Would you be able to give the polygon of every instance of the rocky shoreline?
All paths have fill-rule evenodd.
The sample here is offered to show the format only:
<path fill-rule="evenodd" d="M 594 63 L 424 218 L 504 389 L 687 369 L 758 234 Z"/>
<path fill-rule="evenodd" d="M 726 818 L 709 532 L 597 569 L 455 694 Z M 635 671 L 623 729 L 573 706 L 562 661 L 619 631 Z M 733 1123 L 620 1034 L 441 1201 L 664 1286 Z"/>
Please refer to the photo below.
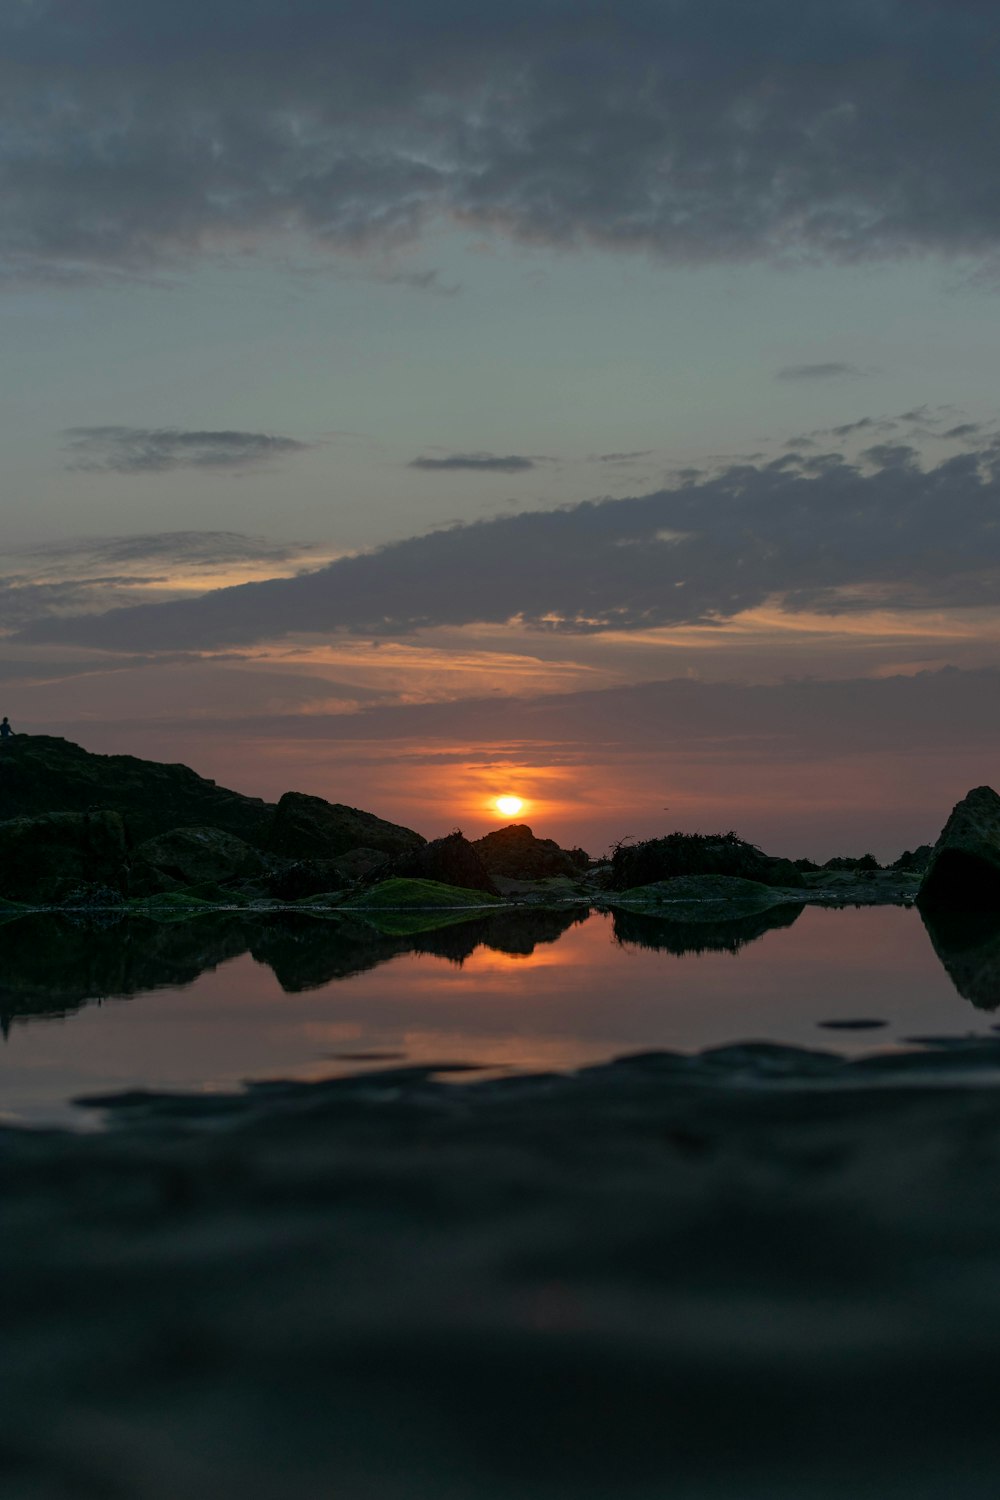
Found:
<path fill-rule="evenodd" d="M 331 1489 L 361 1500 L 683 1500 L 993 1500 L 1000 1443 L 989 1394 L 1000 1327 L 1000 1039 L 934 1037 L 862 1058 L 764 1043 L 633 1056 L 571 1073 L 484 1078 L 460 1064 L 389 1069 L 315 1083 L 259 1082 L 238 1093 L 124 1094 L 81 1100 L 98 1130 L 0 1128 L 0 1303 L 6 1340 L 0 1411 L 0 1481 L 10 1500 L 310 1499 Z M 289 990 L 314 988 L 412 950 L 460 959 L 482 942 L 504 953 L 530 953 L 594 911 L 610 913 L 616 940 L 677 952 L 737 948 L 797 919 L 806 905 L 915 905 L 961 994 L 991 1009 L 1000 999 L 1000 935 L 993 908 L 967 910 L 992 854 L 981 834 L 996 795 L 969 794 L 926 861 L 944 902 L 920 898 L 927 871 L 855 861 L 803 870 L 729 836 L 674 836 L 600 863 L 515 827 L 482 852 L 456 835 L 429 843 L 361 812 L 290 794 L 279 822 L 286 851 L 269 848 L 280 805 L 247 807 L 182 768 L 153 768 L 166 819 L 214 808 L 231 824 L 154 827 L 144 762 L 126 766 L 118 806 L 94 807 L 104 758 L 28 742 L 0 761 L 0 821 L 51 899 L 20 903 L 5 889 L 0 1020 L 73 1011 L 91 996 L 187 982 L 206 967 L 249 950 Z M 404 848 L 335 847 L 342 836 L 403 839 Z"/>

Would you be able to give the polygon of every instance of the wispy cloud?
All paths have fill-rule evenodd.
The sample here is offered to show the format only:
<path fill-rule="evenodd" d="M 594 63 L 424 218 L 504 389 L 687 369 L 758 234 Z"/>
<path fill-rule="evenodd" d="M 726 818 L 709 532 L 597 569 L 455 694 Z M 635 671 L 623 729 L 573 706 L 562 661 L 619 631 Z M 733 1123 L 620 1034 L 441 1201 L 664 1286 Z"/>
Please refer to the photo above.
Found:
<path fill-rule="evenodd" d="M 595 463 L 621 465 L 627 465 L 650 456 L 654 450 L 649 449 L 590 455 L 590 461 Z"/>
<path fill-rule="evenodd" d="M 0 556 L 0 629 L 9 630 L 48 616 L 100 612 L 134 603 L 137 598 L 165 599 L 201 591 L 222 577 L 237 580 L 293 572 L 315 564 L 323 552 L 316 547 L 224 531 L 190 531 L 70 538 L 14 549 Z"/>
<path fill-rule="evenodd" d="M 539 459 L 518 455 L 495 455 L 487 453 L 462 453 L 441 457 L 421 456 L 411 460 L 408 466 L 419 470 L 440 471 L 464 471 L 509 474 L 527 471 L 538 467 Z"/>
<path fill-rule="evenodd" d="M 824 362 L 788 365 L 781 368 L 776 372 L 775 378 L 780 381 L 788 382 L 811 381 L 863 376 L 867 372 L 854 364 L 839 362 Z"/>
<path fill-rule="evenodd" d="M 158 473 L 181 468 L 216 470 L 239 470 L 305 450 L 312 445 L 291 438 L 269 434 L 228 430 L 185 430 L 173 428 L 144 428 L 121 426 L 72 427 L 66 431 L 67 467 L 74 470 L 129 474 Z"/>

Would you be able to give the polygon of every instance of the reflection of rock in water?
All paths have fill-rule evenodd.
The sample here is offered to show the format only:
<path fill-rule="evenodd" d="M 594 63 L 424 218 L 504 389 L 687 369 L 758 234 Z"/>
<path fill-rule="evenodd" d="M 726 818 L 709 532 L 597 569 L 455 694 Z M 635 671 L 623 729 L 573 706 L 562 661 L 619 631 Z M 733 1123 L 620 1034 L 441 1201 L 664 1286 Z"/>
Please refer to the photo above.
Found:
<path fill-rule="evenodd" d="M 538 943 L 555 942 L 573 923 L 586 920 L 586 910 L 505 912 L 414 936 L 384 935 L 358 918 L 320 919 L 289 914 L 251 919 L 234 912 L 205 915 L 190 921 L 162 923 L 132 917 L 109 928 L 75 924 L 56 916 L 29 917 L 5 924 L 3 931 L 3 966 L 0 972 L 0 1029 L 6 1030 L 17 1017 L 64 1016 L 93 1000 L 190 985 L 204 972 L 248 951 L 256 961 L 271 968 L 282 989 L 291 993 L 317 988 L 374 968 L 406 952 L 426 953 L 461 963 L 482 945 L 510 954 L 530 954 Z"/>
<path fill-rule="evenodd" d="M 614 935 L 617 942 L 678 955 L 714 951 L 736 953 L 771 930 L 790 926 L 802 912 L 803 905 L 795 903 L 787 903 L 771 907 L 761 912 L 724 922 L 680 921 L 619 908 L 613 910 Z"/>
<path fill-rule="evenodd" d="M 272 969 L 282 989 L 290 993 L 319 988 L 333 981 L 372 969 L 398 955 L 412 950 L 413 942 L 409 937 L 385 936 L 363 921 L 350 919 L 318 920 L 313 917 L 285 914 L 263 921 L 258 920 L 244 929 L 252 958 Z"/>
<path fill-rule="evenodd" d="M 935 908 L 921 908 L 921 916 L 935 951 L 960 995 L 981 1009 L 994 1011 L 1000 1004 L 1000 916 L 980 910 L 957 911 Z"/>
<path fill-rule="evenodd" d="M 137 992 L 192 984 L 201 973 L 246 951 L 246 932 L 237 916 L 219 913 L 191 922 L 161 924 L 136 918 L 110 927 L 79 925 L 55 916 L 30 917 L 7 923 L 3 929 L 3 963 L 0 972 L 0 1024 L 5 1030 L 14 1018 L 41 1015 L 65 1015 L 96 999 L 131 996 Z"/>
<path fill-rule="evenodd" d="M 578 907 L 558 910 L 535 910 L 501 911 L 460 924 L 413 936 L 408 942 L 413 951 L 437 955 L 461 965 L 480 945 L 512 956 L 529 956 L 537 945 L 556 942 L 572 925 L 584 922 L 590 913 L 587 908 Z"/>

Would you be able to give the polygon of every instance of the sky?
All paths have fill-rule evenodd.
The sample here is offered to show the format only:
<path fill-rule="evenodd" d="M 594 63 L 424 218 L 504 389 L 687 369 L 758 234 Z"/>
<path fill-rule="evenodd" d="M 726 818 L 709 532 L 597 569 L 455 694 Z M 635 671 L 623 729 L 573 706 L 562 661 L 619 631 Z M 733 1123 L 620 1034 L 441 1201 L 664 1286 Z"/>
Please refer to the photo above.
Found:
<path fill-rule="evenodd" d="M 0 708 L 21 732 L 63 735 L 93 750 L 184 762 L 224 784 L 273 799 L 291 787 L 369 809 L 434 837 L 459 826 L 472 837 L 506 822 L 493 799 L 515 794 L 535 832 L 602 853 L 621 838 L 733 828 L 774 853 L 819 857 L 870 850 L 884 860 L 933 837 L 968 788 L 1000 781 L 1000 88 L 1000 28 L 994 6 L 972 0 L 761 0 L 506 1 L 403 0 L 8 0 L 0 16 L 0 495 Z"/>

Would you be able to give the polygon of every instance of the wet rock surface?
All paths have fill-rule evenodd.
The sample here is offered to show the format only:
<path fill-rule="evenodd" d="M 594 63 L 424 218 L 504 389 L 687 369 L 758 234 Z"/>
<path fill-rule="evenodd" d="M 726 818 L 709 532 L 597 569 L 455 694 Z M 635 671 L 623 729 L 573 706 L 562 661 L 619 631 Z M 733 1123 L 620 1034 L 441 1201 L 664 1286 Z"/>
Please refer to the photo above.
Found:
<path fill-rule="evenodd" d="M 1000 1441 L 990 1394 L 1000 1322 L 996 1267 L 1000 1258 L 1000 1042 L 955 1040 L 920 1051 L 846 1062 L 835 1053 L 758 1045 L 642 1055 L 578 1073 L 462 1084 L 462 1075 L 411 1067 L 317 1085 L 263 1084 L 240 1096 L 124 1096 L 105 1102 L 111 1129 L 98 1136 L 0 1129 L 0 1298 L 5 1336 L 0 1471 L 9 1500 L 63 1500 L 79 1496 L 300 1500 L 331 1492 L 373 1500 L 658 1499 L 706 1500 L 993 1499 Z"/>

